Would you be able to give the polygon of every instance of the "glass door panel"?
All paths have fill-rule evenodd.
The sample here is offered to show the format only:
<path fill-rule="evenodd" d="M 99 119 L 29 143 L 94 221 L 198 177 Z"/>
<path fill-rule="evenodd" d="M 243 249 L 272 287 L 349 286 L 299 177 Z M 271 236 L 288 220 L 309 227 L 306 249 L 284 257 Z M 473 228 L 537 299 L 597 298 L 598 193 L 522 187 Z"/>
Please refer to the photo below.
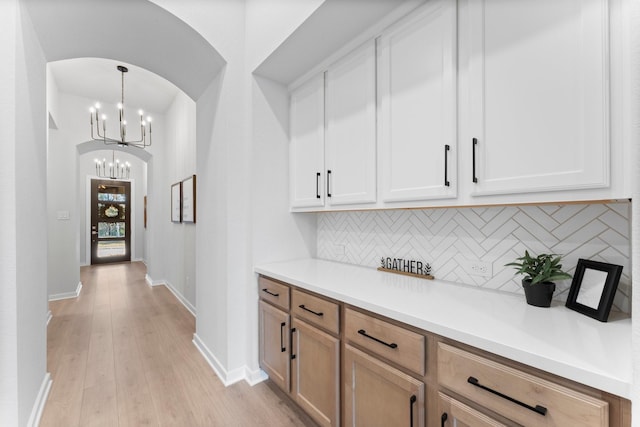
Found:
<path fill-rule="evenodd" d="M 91 207 L 92 205 L 91 238 L 92 243 L 91 260 L 92 264 L 115 262 L 130 261 L 131 256 L 130 249 L 130 220 L 129 216 L 130 208 L 130 182 L 110 180 L 92 180 Z"/>

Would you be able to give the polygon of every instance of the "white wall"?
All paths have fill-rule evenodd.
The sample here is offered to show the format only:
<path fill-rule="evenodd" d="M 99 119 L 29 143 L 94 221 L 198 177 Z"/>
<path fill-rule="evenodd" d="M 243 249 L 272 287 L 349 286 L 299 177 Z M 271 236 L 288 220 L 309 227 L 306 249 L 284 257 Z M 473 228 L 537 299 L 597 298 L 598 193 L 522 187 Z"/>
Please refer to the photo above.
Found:
<path fill-rule="evenodd" d="M 270 53 L 320 2 L 306 1 L 293 9 L 288 1 L 269 2 L 269 16 L 281 20 L 266 23 L 264 2 L 248 2 L 246 6 L 240 2 L 211 2 L 199 4 L 197 9 L 177 0 L 157 0 L 155 2 L 178 16 L 202 34 L 220 53 L 228 64 L 197 102 L 198 232 L 196 238 L 197 323 L 196 339 L 226 383 L 247 377 L 251 381 L 259 376 L 257 360 L 257 293 L 253 265 L 260 262 L 312 255 L 315 250 L 315 220 L 313 215 L 297 216 L 288 214 L 287 158 L 288 96 L 284 88 L 267 81 L 255 82 L 250 64 L 256 64 Z"/>
<path fill-rule="evenodd" d="M 166 203 L 160 213 L 163 223 L 161 238 L 162 242 L 163 268 L 162 279 L 178 293 L 184 297 L 193 310 L 196 305 L 195 238 L 199 218 L 196 216 L 196 224 L 188 223 L 174 223 L 170 221 L 170 201 L 169 197 L 171 184 L 179 182 L 196 173 L 196 103 L 180 91 L 165 114 L 165 129 L 163 149 L 164 166 L 160 174 L 161 180 L 154 181 L 160 183 L 160 192 L 166 196 Z M 198 186 L 198 177 L 196 177 L 196 191 Z"/>
<path fill-rule="evenodd" d="M 17 310 L 16 301 L 17 295 L 16 230 L 14 226 L 4 227 L 0 241 L 0 313 L 0 384 L 0 417 L 12 424 L 18 423 L 18 397 L 17 393 L 18 383 L 17 360 Z M 18 1 L 0 1 L 0 53 L 6 66 L 0 67 L 0 138 L 4 143 L 0 144 L 0 157 L 6 160 L 0 171 L 0 197 L 8 206 L 15 206 L 16 192 L 15 160 L 16 142 L 16 114 L 15 110 L 16 92 L 16 43 L 18 27 Z M 0 209 L 0 223 L 12 225 L 16 222 L 17 209 Z"/>
<path fill-rule="evenodd" d="M 633 401 L 632 408 L 632 418 L 634 426 L 640 426 L 640 281 L 640 229 L 640 144 L 640 100 L 640 52 L 640 3 L 636 1 L 631 3 L 629 26 L 626 30 L 631 34 L 629 44 L 624 46 L 631 51 L 631 62 L 627 71 L 631 77 L 632 86 L 627 93 L 631 95 L 629 99 L 628 111 L 632 128 L 624 131 L 632 147 L 632 200 L 632 247 L 633 271 L 632 275 L 636 278 L 632 294 L 632 326 L 633 334 L 632 338 L 633 358 L 633 384 L 632 395 L 636 397 Z"/>
<path fill-rule="evenodd" d="M 32 412 L 42 386 L 46 381 L 46 262 L 46 219 L 42 213 L 46 210 L 45 174 L 46 160 L 45 58 L 34 34 L 28 15 L 22 11 L 18 2 L 9 0 L 0 3 L 0 52 L 3 58 L 3 66 L 0 72 L 0 137 L 2 141 L 0 152 L 4 164 L 0 173 L 0 198 L 4 201 L 0 217 L 3 225 L 0 243 L 0 345 L 0 417 L 4 425 L 26 425 L 33 420 Z"/>
<path fill-rule="evenodd" d="M 253 70 L 289 36 L 295 31 L 297 27 L 313 13 L 325 0 L 246 0 L 247 41 L 246 46 L 248 69 Z"/>
<path fill-rule="evenodd" d="M 79 260 L 79 226 L 82 212 L 79 208 L 77 196 L 82 187 L 78 187 L 76 176 L 76 144 L 85 141 L 78 139 L 77 133 L 81 131 L 73 119 L 65 107 L 71 100 L 59 95 L 57 104 L 58 110 L 56 122 L 58 129 L 49 129 L 47 156 L 47 216 L 49 233 L 48 238 L 48 295 L 54 297 L 69 295 L 73 295 L 80 281 Z M 61 221 L 56 219 L 58 212 L 69 212 L 69 219 Z"/>

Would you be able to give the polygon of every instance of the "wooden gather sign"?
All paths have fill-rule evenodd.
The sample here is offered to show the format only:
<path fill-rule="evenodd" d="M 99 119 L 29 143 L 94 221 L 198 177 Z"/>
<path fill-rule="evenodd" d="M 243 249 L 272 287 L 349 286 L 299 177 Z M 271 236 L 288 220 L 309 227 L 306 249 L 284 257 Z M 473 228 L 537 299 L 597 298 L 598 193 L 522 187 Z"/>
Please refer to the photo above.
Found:
<path fill-rule="evenodd" d="M 378 271 L 384 271 L 399 274 L 415 277 L 432 280 L 435 278 L 431 274 L 431 268 L 430 264 L 425 262 L 398 258 L 382 257 L 380 267 L 377 268 Z"/>

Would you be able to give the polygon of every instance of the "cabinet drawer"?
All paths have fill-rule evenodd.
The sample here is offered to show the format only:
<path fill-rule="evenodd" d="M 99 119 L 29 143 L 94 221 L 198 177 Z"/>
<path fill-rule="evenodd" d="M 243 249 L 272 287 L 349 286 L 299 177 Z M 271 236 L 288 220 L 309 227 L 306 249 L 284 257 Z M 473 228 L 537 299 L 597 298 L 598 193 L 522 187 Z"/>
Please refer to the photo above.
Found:
<path fill-rule="evenodd" d="M 303 319 L 332 333 L 339 334 L 339 304 L 293 289 L 291 298 L 292 312 L 296 317 Z"/>
<path fill-rule="evenodd" d="M 406 368 L 421 376 L 425 374 L 425 337 L 421 335 L 379 319 L 370 316 L 350 309 L 345 309 L 345 338 L 350 341 L 401 366 Z"/>
<path fill-rule="evenodd" d="M 283 284 L 274 281 L 266 277 L 260 276 L 258 281 L 260 298 L 273 304 L 288 312 L 289 309 L 289 298 L 290 288 Z"/>
<path fill-rule="evenodd" d="M 438 343 L 438 380 L 441 385 L 483 406 L 523 425 L 601 427 L 608 426 L 608 403 L 568 388 L 442 343 Z"/>

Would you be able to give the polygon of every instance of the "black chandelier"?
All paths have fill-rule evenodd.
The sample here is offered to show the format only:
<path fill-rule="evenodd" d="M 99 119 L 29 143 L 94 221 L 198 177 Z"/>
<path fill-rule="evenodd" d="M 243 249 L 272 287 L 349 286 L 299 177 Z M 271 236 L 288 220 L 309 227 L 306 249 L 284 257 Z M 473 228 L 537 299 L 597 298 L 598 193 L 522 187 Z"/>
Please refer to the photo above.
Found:
<path fill-rule="evenodd" d="M 94 159 L 97 177 L 115 179 L 130 179 L 131 165 L 129 162 L 120 162 L 120 160 L 115 158 L 115 151 L 112 149 L 112 161 L 108 163 L 105 157 L 102 160 Z"/>
<path fill-rule="evenodd" d="M 101 105 L 97 102 L 90 110 L 91 137 L 93 140 L 100 141 L 107 145 L 116 144 L 123 146 L 132 146 L 140 148 L 145 148 L 152 145 L 152 130 L 151 123 L 152 119 L 149 115 L 145 120 L 143 110 L 139 110 L 138 114 L 140 118 L 140 135 L 138 140 L 127 140 L 127 122 L 125 118 L 124 93 L 124 74 L 128 72 L 128 68 L 119 64 L 117 68 L 121 73 L 121 101 L 118 105 L 119 115 L 119 138 L 108 137 L 106 133 L 106 126 L 107 116 L 104 114 L 100 114 Z"/>

